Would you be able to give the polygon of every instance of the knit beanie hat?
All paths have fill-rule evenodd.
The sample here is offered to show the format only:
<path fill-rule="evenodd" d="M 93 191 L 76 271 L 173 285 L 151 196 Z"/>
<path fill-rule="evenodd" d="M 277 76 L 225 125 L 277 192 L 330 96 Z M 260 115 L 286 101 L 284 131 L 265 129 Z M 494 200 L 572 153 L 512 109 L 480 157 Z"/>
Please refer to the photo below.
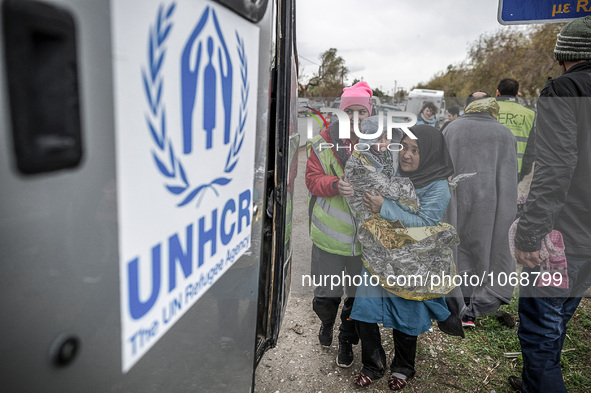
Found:
<path fill-rule="evenodd" d="M 373 94 L 372 90 L 366 82 L 359 82 L 354 85 L 343 89 L 343 94 L 341 95 L 340 108 L 342 110 L 344 110 L 350 106 L 355 105 L 360 105 L 366 108 L 370 114 L 372 109 L 371 98 Z"/>
<path fill-rule="evenodd" d="M 572 21 L 562 28 L 558 35 L 554 51 L 554 56 L 556 60 L 561 61 L 591 60 L 591 16 L 585 16 Z"/>

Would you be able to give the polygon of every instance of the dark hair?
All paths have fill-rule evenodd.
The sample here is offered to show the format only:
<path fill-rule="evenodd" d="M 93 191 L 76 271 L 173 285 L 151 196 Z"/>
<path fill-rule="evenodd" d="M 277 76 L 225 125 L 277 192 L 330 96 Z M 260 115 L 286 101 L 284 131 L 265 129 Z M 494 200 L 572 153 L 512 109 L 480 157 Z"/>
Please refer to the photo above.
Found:
<path fill-rule="evenodd" d="M 449 108 L 448 107 L 448 112 L 452 115 L 459 115 L 460 109 L 458 106 L 453 106 Z"/>
<path fill-rule="evenodd" d="M 433 114 L 436 114 L 439 110 L 437 106 L 432 102 L 430 101 L 428 101 L 424 103 L 422 109 L 421 107 L 420 113 L 422 113 L 426 108 L 430 108 L 432 110 Z"/>
<path fill-rule="evenodd" d="M 497 87 L 498 90 L 501 95 L 516 96 L 518 95 L 519 89 L 519 84 L 517 80 L 510 78 L 505 78 L 500 81 Z"/>
<path fill-rule="evenodd" d="M 474 101 L 484 98 L 492 97 L 489 94 L 485 93 L 482 91 L 478 91 L 471 94 L 470 94 L 466 100 L 466 102 L 465 106 L 467 106 Z M 477 93 L 484 93 L 485 95 L 481 97 L 474 97 L 474 93 L 475 95 Z"/>

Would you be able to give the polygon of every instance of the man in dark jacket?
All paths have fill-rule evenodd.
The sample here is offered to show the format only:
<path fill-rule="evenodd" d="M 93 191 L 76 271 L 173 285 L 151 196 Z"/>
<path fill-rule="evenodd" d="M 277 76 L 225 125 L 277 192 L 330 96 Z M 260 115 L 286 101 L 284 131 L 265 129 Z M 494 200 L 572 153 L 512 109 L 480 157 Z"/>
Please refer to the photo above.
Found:
<path fill-rule="evenodd" d="M 546 83 L 538 101 L 538 111 L 535 171 L 529 195 L 515 234 L 516 260 L 524 266 L 523 271 L 529 274 L 527 281 L 521 275 L 519 307 L 520 324 L 518 334 L 522 350 L 524 364 L 522 376 L 523 392 L 566 392 L 560 366 L 561 351 L 566 335 L 566 326 L 576 309 L 585 290 L 591 285 L 591 62 L 591 16 L 574 20 L 563 28 L 557 38 L 554 55 L 562 69 L 563 75 Z M 564 239 L 568 276 L 568 286 L 548 285 L 549 280 L 534 280 L 542 267 L 548 268 L 548 262 L 539 258 L 542 241 L 553 229 L 559 231 Z M 518 380 L 510 376 L 510 382 L 515 388 Z"/>

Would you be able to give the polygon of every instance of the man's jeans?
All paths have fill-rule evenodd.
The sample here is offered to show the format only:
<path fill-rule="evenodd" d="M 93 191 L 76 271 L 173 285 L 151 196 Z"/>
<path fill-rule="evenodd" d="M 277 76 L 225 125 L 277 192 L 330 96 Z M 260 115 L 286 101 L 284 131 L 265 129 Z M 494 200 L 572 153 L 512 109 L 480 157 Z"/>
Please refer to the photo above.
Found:
<path fill-rule="evenodd" d="M 567 255 L 569 283 L 569 289 L 564 289 L 533 286 L 532 282 L 535 277 L 530 275 L 530 285 L 520 287 L 519 310 L 520 323 L 518 332 L 524 363 L 522 376 L 524 385 L 524 392 L 533 393 L 544 392 L 563 393 L 567 392 L 565 387 L 560 365 L 561 352 L 566 335 L 566 325 L 576 310 L 586 289 L 591 286 L 591 257 Z M 530 273 L 539 269 L 523 268 L 524 272 Z"/>

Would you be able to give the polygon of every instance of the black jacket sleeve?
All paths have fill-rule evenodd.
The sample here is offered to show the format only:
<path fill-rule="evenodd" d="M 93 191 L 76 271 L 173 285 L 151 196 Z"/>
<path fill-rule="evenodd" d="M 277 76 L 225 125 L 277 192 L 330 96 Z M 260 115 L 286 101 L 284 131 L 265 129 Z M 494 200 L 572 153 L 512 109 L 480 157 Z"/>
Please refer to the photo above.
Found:
<path fill-rule="evenodd" d="M 536 161 L 533 182 L 516 232 L 515 245 L 519 250 L 530 252 L 540 250 L 542 238 L 553 229 L 554 223 L 564 204 L 577 161 L 577 129 L 574 100 L 568 96 L 571 89 L 554 82 L 570 83 L 565 77 L 562 81 L 550 80 L 543 90 L 538 101 L 538 108 L 537 131 L 535 148 L 536 154 Z"/>
<path fill-rule="evenodd" d="M 536 128 L 536 123 L 535 121 L 529 134 L 527 143 L 522 160 L 522 164 L 521 171 L 519 176 L 519 180 L 521 180 L 531 172 L 532 166 L 535 161 L 535 150 Z"/>

